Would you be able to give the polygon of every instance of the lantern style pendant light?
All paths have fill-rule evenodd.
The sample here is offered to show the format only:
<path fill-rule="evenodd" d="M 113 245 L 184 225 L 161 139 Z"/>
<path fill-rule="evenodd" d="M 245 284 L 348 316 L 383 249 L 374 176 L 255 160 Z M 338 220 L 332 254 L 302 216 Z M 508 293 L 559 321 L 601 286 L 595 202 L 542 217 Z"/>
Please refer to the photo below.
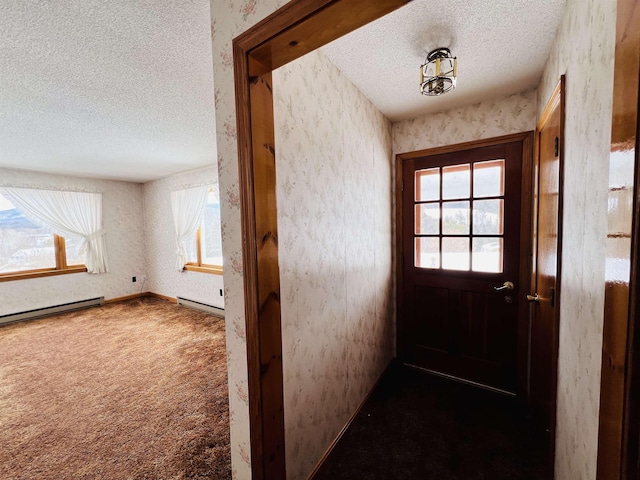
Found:
<path fill-rule="evenodd" d="M 456 84 L 457 70 L 457 58 L 452 56 L 449 48 L 437 48 L 428 54 L 424 64 L 420 68 L 420 90 L 423 95 L 434 96 L 441 95 L 455 88 Z"/>

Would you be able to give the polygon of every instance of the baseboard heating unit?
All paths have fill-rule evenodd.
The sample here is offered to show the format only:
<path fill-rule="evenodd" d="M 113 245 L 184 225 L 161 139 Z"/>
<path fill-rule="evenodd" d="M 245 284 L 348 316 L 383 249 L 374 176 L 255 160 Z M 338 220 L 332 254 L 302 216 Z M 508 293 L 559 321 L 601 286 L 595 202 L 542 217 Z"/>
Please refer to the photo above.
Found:
<path fill-rule="evenodd" d="M 203 311 L 214 315 L 223 318 L 225 317 L 225 310 L 221 308 L 199 302 L 181 297 L 177 297 L 177 303 L 180 305 L 191 308 Z"/>
<path fill-rule="evenodd" d="M 0 325 L 38 318 L 55 314 L 104 305 L 104 296 L 90 299 L 37 309 L 0 316 Z"/>

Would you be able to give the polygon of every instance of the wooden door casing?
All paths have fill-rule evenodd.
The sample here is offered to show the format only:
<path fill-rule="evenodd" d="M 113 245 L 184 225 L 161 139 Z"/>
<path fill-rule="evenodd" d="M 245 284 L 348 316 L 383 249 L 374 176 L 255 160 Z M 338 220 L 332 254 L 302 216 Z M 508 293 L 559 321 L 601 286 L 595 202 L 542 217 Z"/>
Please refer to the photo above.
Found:
<path fill-rule="evenodd" d="M 538 123 L 536 134 L 536 150 L 534 200 L 534 239 L 531 292 L 538 299 L 530 302 L 531 314 L 531 328 L 529 406 L 540 430 L 548 443 L 550 463 L 552 467 L 555 450 L 555 437 L 558 351 L 559 347 L 560 303 L 560 283 L 562 232 L 563 150 L 564 132 L 564 91 L 565 77 L 563 74 Z"/>
<path fill-rule="evenodd" d="M 272 134 L 274 123 L 270 83 L 271 71 L 312 51 L 406 4 L 405 0 L 292 0 L 233 40 L 234 80 L 235 86 L 240 198 L 243 241 L 243 269 L 246 330 L 251 473 L 254 480 L 283 480 L 286 476 L 283 411 L 282 359 L 277 224 L 277 206 L 275 200 L 274 153 L 277 147 Z"/>

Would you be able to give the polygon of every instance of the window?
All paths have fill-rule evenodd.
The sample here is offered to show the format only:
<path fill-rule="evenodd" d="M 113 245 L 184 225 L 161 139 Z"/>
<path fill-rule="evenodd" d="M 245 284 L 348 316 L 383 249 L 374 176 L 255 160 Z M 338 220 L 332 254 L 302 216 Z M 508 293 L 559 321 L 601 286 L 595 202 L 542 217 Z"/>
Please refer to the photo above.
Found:
<path fill-rule="evenodd" d="M 504 159 L 493 160 L 419 170 L 415 172 L 415 265 L 420 268 L 500 273 L 503 269 L 504 179 Z"/>
<path fill-rule="evenodd" d="M 221 233 L 220 206 L 217 193 L 212 189 L 210 189 L 207 197 L 207 201 L 199 227 L 194 236 L 186 242 L 187 248 L 187 263 L 184 269 L 201 272 L 221 274 L 223 269 Z"/>
<path fill-rule="evenodd" d="M 84 261 L 78 252 L 82 239 L 78 236 L 64 238 L 54 234 L 50 228 L 37 225 L 32 222 L 21 213 L 6 196 L 0 195 L 0 281 L 28 278 L 66 273 L 73 273 L 86 271 Z"/>

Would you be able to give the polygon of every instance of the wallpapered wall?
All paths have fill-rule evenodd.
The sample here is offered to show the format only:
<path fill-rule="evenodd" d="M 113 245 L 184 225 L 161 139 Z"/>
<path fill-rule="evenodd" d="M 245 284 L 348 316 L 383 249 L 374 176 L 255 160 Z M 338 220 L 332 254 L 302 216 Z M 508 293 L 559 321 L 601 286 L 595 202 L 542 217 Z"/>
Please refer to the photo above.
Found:
<path fill-rule="evenodd" d="M 231 440 L 233 473 L 235 479 L 250 478 L 249 424 L 243 282 L 238 170 L 237 165 L 237 143 L 233 68 L 232 39 L 286 3 L 286 0 L 211 0 L 213 63 L 214 73 L 219 175 L 221 198 L 223 248 L 226 268 L 224 273 L 227 344 L 230 399 Z M 499 127 L 485 132 L 486 137 L 532 129 L 534 125 L 529 112 L 520 114 L 517 109 L 512 114 L 500 115 L 504 118 L 521 117 L 523 129 L 519 125 L 510 130 L 508 121 L 502 125 L 508 131 L 502 131 Z M 531 92 L 523 95 L 526 101 L 515 100 L 512 105 L 523 104 L 527 112 L 536 107 Z M 428 148 L 438 143 L 427 140 L 414 148 Z M 396 143 L 394 147 L 395 152 L 414 149 Z M 399 126 L 401 130 L 405 128 L 408 136 L 411 125 L 409 121 L 405 127 Z M 461 114 L 461 123 L 465 122 L 466 114 Z M 491 108 L 480 106 L 478 111 Z M 427 136 L 417 132 L 423 140 Z M 396 133 L 394 128 L 394 134 L 399 138 L 403 135 Z M 479 121 L 471 125 L 483 125 Z"/>
<path fill-rule="evenodd" d="M 393 357 L 394 341 L 393 329 L 394 313 L 392 298 L 391 125 L 321 52 L 313 52 L 273 73 L 275 124 L 278 218 L 282 310 L 287 479 L 305 479 Z"/>
<path fill-rule="evenodd" d="M 232 467 L 234 480 L 251 479 L 246 337 L 244 311 L 243 269 L 242 262 L 242 239 L 239 194 L 237 143 L 232 46 L 232 39 L 283 5 L 288 0 L 211 0 L 212 38 L 218 156 L 218 167 L 220 187 L 224 265 L 226 338 L 228 365 Z"/>
<path fill-rule="evenodd" d="M 144 184 L 144 227 L 146 242 L 146 260 L 148 283 L 145 287 L 146 290 L 174 298 L 178 296 L 224 308 L 224 301 L 218 290 L 223 289 L 222 276 L 190 271 L 177 272 L 174 267 L 176 246 L 175 233 L 170 201 L 170 191 L 206 183 L 217 186 L 217 171 L 215 166 L 175 175 Z"/>
<path fill-rule="evenodd" d="M 605 271 L 605 245 L 607 230 L 608 156 L 611 132 L 612 96 L 612 75 L 615 44 L 616 0 L 568 0 L 557 37 L 539 86 L 539 113 L 544 108 L 562 74 L 566 72 L 565 181 L 564 203 L 561 311 L 556 448 L 556 476 L 558 480 L 581 479 L 585 480 L 596 479 L 596 470 Z"/>
<path fill-rule="evenodd" d="M 393 142 L 395 154 L 410 152 L 425 149 L 522 132 L 534 130 L 536 122 L 536 93 L 534 89 L 526 92 L 462 107 L 439 113 L 408 120 L 393 123 Z"/>
<path fill-rule="evenodd" d="M 140 276 L 146 273 L 144 264 L 143 205 L 142 187 L 140 184 L 62 176 L 7 169 L 0 169 L 0 185 L 42 188 L 60 188 L 103 193 L 103 221 L 105 229 L 110 272 L 105 274 L 92 274 L 82 273 L 0 283 L 0 315 L 103 296 L 107 299 L 140 293 L 142 285 L 131 281 L 131 276 Z"/>

